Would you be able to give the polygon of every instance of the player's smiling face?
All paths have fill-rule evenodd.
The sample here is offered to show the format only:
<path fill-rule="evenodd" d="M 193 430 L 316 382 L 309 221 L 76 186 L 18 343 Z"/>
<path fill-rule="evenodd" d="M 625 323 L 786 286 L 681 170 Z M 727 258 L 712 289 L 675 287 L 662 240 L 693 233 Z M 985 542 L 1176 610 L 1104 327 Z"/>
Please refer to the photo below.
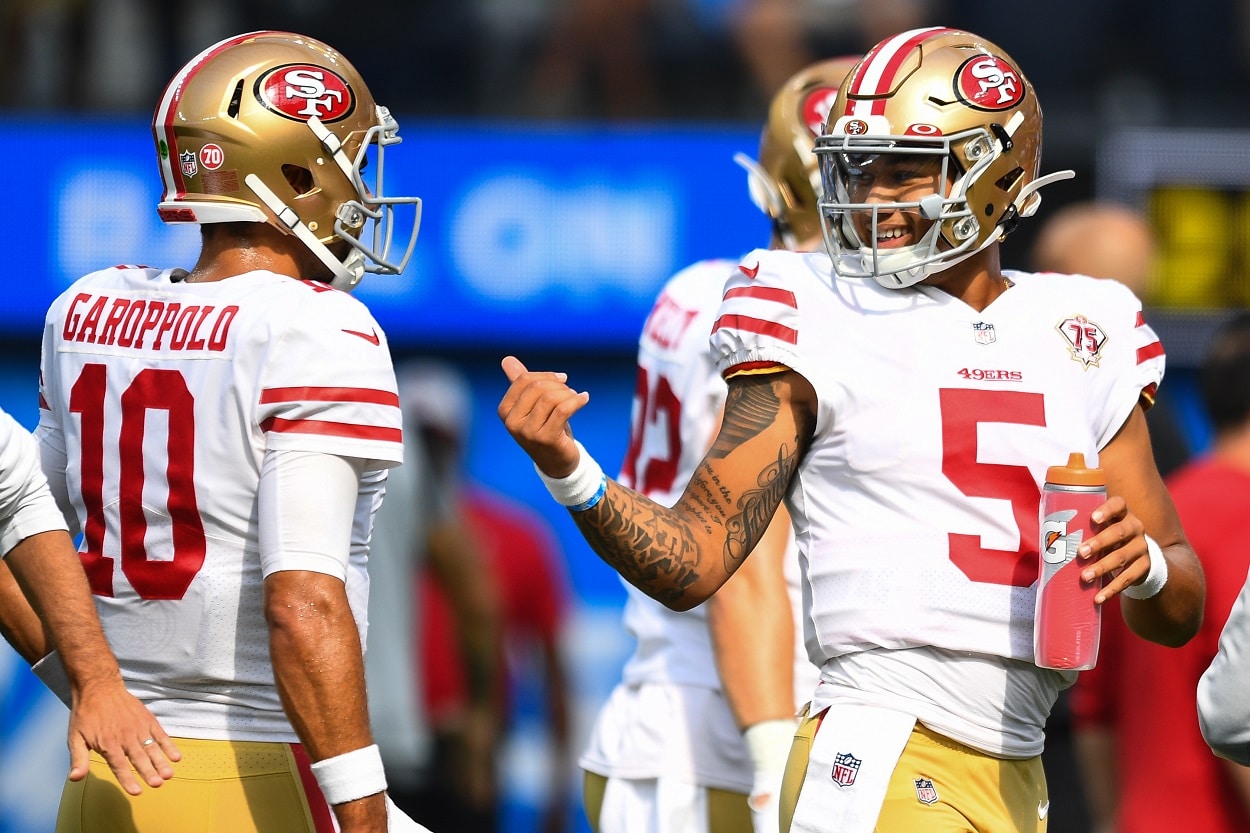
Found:
<path fill-rule="evenodd" d="M 905 154 L 883 153 L 874 155 L 847 154 L 844 162 L 845 179 L 850 203 L 874 205 L 876 211 L 858 210 L 852 212 L 855 232 L 866 245 L 874 244 L 879 251 L 917 244 L 934 222 L 922 217 L 916 205 L 922 198 L 935 194 L 945 196 L 947 187 L 943 179 L 943 154 Z"/>

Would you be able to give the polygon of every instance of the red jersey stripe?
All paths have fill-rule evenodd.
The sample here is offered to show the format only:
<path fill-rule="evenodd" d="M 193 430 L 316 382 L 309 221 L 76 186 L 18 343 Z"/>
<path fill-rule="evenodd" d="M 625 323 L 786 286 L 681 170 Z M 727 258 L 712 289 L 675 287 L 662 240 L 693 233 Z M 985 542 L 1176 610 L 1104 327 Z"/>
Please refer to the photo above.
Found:
<path fill-rule="evenodd" d="M 330 809 L 311 769 L 311 761 L 301 744 L 293 743 L 288 745 L 296 764 L 305 800 L 313 820 L 316 833 L 332 833 L 336 830 Z"/>
<path fill-rule="evenodd" d="M 270 388 L 262 390 L 259 401 L 263 404 L 282 402 L 309 401 L 351 402 L 386 405 L 399 407 L 399 400 L 397 394 L 384 390 L 365 388 L 333 387 L 286 387 L 284 388 Z"/>
<path fill-rule="evenodd" d="M 791 344 L 797 343 L 797 331 L 792 328 L 773 322 L 752 317 L 734 314 L 727 314 L 719 317 L 715 323 L 712 332 L 714 333 L 724 328 L 733 328 L 772 337 Z"/>
<path fill-rule="evenodd" d="M 755 286 L 733 288 L 724 294 L 724 299 L 743 297 L 756 298 L 775 302 L 791 308 L 797 309 L 797 302 L 795 294 L 791 291 L 773 287 Z"/>
<path fill-rule="evenodd" d="M 307 419 L 289 420 L 277 417 L 271 417 L 262 421 L 261 427 L 264 432 L 310 434 L 341 437 L 345 438 L 398 443 L 402 442 L 402 430 L 398 428 Z"/>
<path fill-rule="evenodd" d="M 1145 321 L 1143 312 L 1139 310 L 1136 317 L 1135 323 L 1135 327 L 1141 327 L 1145 325 Z"/>
<path fill-rule="evenodd" d="M 1137 350 L 1137 364 L 1141 364 L 1155 357 L 1163 356 L 1165 353 L 1164 347 L 1160 341 L 1155 341 Z"/>

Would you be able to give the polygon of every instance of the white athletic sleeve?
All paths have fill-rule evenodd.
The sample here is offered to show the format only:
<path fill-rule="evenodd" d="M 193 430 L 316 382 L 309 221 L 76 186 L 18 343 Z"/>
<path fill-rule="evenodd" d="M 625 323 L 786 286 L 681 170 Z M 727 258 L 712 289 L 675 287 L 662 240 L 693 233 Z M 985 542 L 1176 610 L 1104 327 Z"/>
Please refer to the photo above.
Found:
<path fill-rule="evenodd" d="M 81 531 L 79 520 L 70 496 L 66 478 L 67 458 L 63 433 L 47 426 L 41 415 L 41 422 L 35 433 L 38 445 L 41 468 L 46 477 L 50 491 L 68 527 L 71 536 L 77 536 Z"/>
<path fill-rule="evenodd" d="M 40 467 L 38 446 L 33 436 L 5 412 L 0 411 L 0 558 L 6 555 L 26 537 L 48 531 L 67 529 L 67 524 L 50 491 L 47 480 Z"/>
<path fill-rule="evenodd" d="M 1243 765 L 1250 765 L 1250 576 L 1233 605 L 1220 637 L 1217 654 L 1200 679 L 1197 691 L 1197 704 L 1200 728 L 1204 739 L 1217 755 Z"/>
<path fill-rule="evenodd" d="M 356 519 L 359 488 L 366 461 L 318 452 L 271 450 L 266 453 L 262 467 L 258 497 L 259 537 L 263 577 L 282 570 L 304 570 L 328 574 L 346 580 L 354 534 L 359 534 Z"/>
<path fill-rule="evenodd" d="M 32 671 L 59 700 L 68 708 L 72 708 L 72 688 L 65 668 L 58 651 L 54 649 L 30 667 Z"/>

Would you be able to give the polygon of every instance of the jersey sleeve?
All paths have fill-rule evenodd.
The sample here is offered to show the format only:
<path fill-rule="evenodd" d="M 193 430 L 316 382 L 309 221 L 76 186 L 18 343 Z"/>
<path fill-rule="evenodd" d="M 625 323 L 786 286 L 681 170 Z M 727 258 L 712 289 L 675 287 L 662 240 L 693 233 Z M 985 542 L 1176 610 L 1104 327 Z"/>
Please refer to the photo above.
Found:
<path fill-rule="evenodd" d="M 0 411 L 0 558 L 6 555 L 21 541 L 33 535 L 54 530 L 67 530 L 67 525 L 53 497 L 39 463 L 38 447 L 34 438 L 7 413 Z"/>
<path fill-rule="evenodd" d="M 38 445 L 41 467 L 61 513 L 68 523 L 71 536 L 80 533 L 80 522 L 70 497 L 66 474 L 68 466 L 68 455 L 64 431 L 57 415 L 57 393 L 61 387 L 56 382 L 59 372 L 59 365 L 54 359 L 56 354 L 58 325 L 64 294 L 50 306 L 46 319 L 42 345 L 38 393 L 39 421 L 34 432 Z"/>
<path fill-rule="evenodd" d="M 1197 692 L 1197 704 L 1200 728 L 1204 739 L 1217 755 L 1244 765 L 1250 765 L 1250 698 L 1245 697 L 1250 685 L 1250 577 L 1244 584 L 1220 636 L 1218 653 L 1199 681 Z"/>
<path fill-rule="evenodd" d="M 1163 345 L 1159 337 L 1146 321 L 1143 313 L 1139 305 L 1134 316 L 1134 333 L 1135 337 L 1134 356 L 1140 396 L 1146 408 L 1153 407 L 1158 387 L 1161 383 L 1165 371 L 1166 355 Z"/>
<path fill-rule="evenodd" d="M 1103 423 L 1099 428 L 1098 447 L 1102 448 L 1115 436 L 1139 402 L 1147 409 L 1153 405 L 1157 391 L 1163 379 L 1166 361 L 1164 346 L 1158 336 L 1145 320 L 1140 301 L 1126 288 L 1114 282 L 1094 279 L 1095 285 L 1105 293 L 1110 326 L 1115 328 L 1108 335 L 1109 360 L 1115 363 L 1117 372 L 1106 375 L 1113 380 L 1103 400 L 1106 404 Z"/>
<path fill-rule="evenodd" d="M 260 381 L 256 417 L 271 450 L 321 452 L 366 460 L 366 469 L 385 468 L 402 463 L 402 421 L 395 377 L 387 342 L 375 320 L 359 302 L 343 293 L 329 291 L 318 294 L 274 336 L 278 343 L 273 344 Z"/>
<path fill-rule="evenodd" d="M 722 301 L 712 328 L 711 345 L 719 371 L 724 378 L 746 372 L 768 372 L 795 366 L 799 331 L 798 296 L 785 280 L 777 253 L 758 249 L 745 256 L 726 282 Z"/>

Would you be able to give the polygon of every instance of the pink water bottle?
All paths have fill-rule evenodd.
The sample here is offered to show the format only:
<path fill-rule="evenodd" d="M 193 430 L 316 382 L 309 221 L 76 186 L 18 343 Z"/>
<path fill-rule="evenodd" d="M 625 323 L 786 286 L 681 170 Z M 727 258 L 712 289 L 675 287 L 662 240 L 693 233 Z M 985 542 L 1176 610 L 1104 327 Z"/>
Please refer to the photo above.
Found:
<path fill-rule="evenodd" d="M 1105 477 L 1100 468 L 1086 468 L 1083 453 L 1071 453 L 1067 465 L 1048 467 L 1040 504 L 1039 582 L 1037 591 L 1034 633 L 1035 662 L 1039 667 L 1064 670 L 1082 670 L 1092 668 L 1096 663 L 1100 639 L 1101 607 L 1093 602 L 1102 585 L 1101 581 L 1084 583 L 1079 576 L 1087 563 L 1077 559 L 1077 550 L 1084 539 L 1093 535 L 1090 514 L 1106 501 Z"/>

